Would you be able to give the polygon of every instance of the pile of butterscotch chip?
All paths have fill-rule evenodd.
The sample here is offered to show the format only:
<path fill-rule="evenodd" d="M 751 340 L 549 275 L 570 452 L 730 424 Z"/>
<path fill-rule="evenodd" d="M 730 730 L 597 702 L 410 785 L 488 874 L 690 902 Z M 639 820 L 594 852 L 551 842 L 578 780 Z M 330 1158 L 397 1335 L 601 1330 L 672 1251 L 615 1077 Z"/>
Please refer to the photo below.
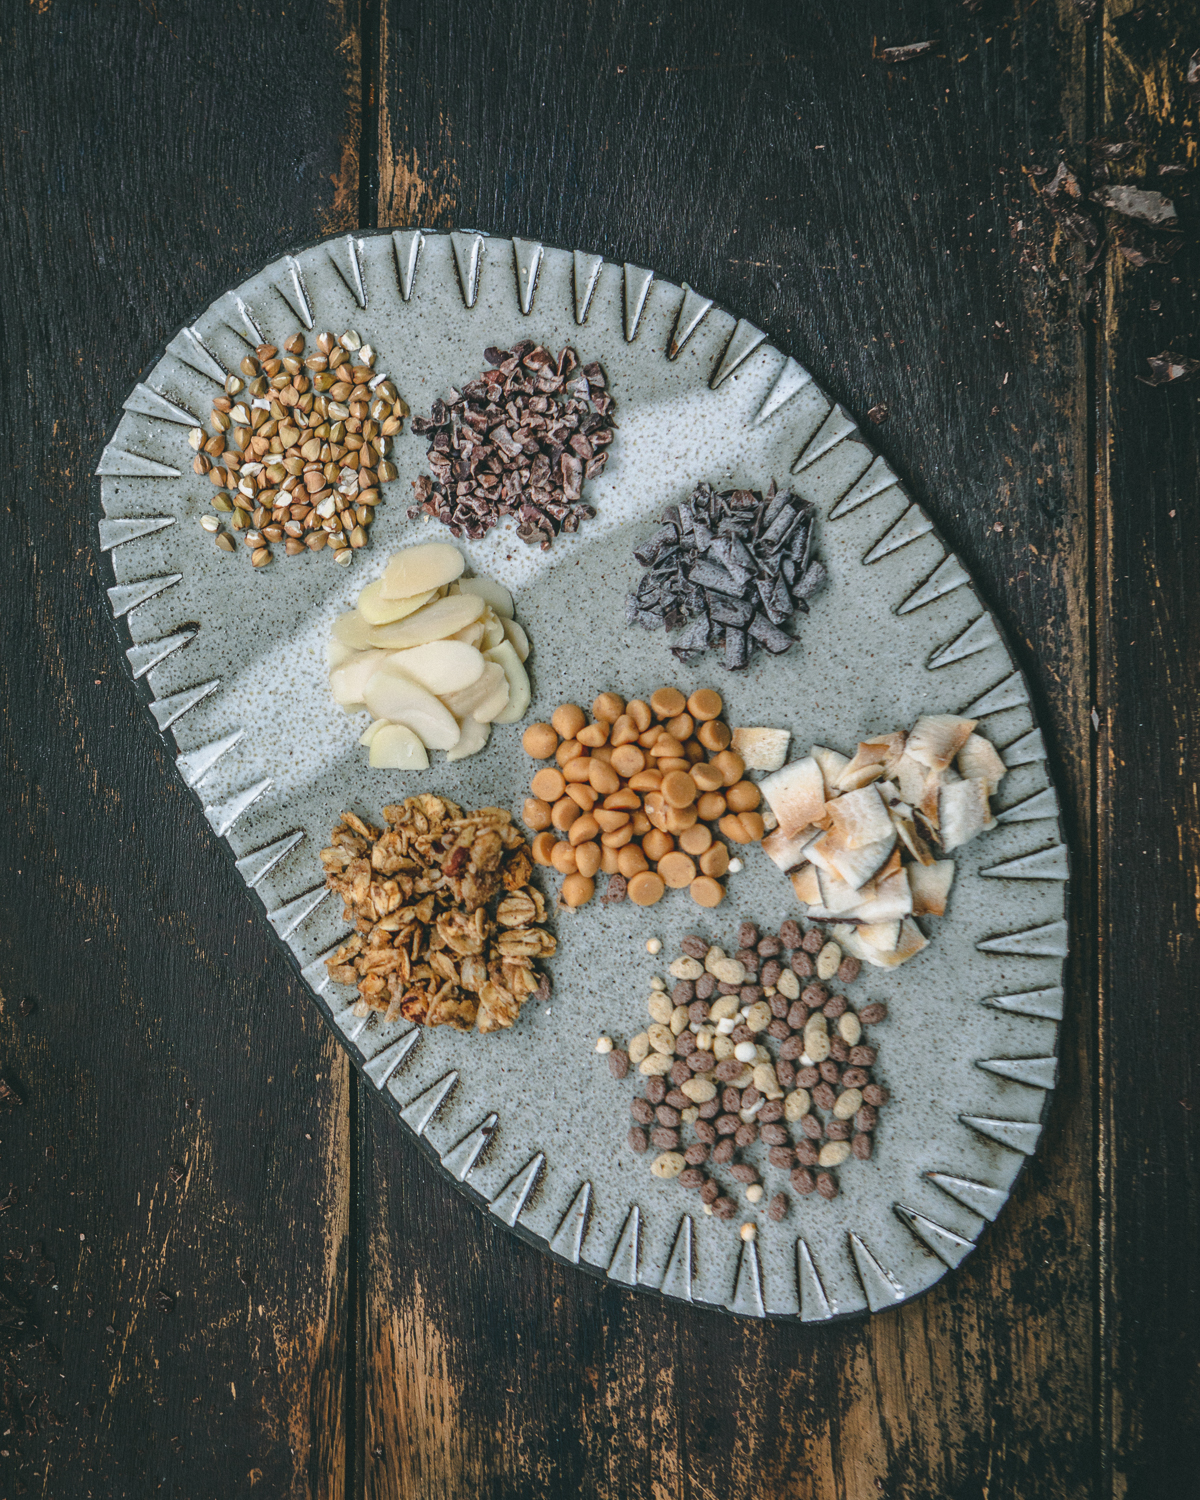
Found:
<path fill-rule="evenodd" d="M 548 722 L 531 725 L 521 741 L 531 758 L 556 762 L 534 773 L 522 818 L 536 834 L 532 847 L 534 859 L 563 873 L 561 900 L 572 908 L 592 900 L 598 872 L 611 877 L 606 899 L 627 898 L 641 906 L 654 905 L 670 889 L 687 889 L 697 905 L 714 908 L 726 895 L 721 880 L 731 865 L 728 847 L 714 836 L 714 828 L 731 843 L 746 844 L 763 838 L 759 786 L 744 778 L 744 759 L 730 748 L 731 731 L 721 718 L 724 702 L 717 692 L 702 687 L 686 698 L 676 687 L 661 687 L 645 701 L 603 691 L 593 702 L 591 722 L 578 704 L 560 704 Z"/>

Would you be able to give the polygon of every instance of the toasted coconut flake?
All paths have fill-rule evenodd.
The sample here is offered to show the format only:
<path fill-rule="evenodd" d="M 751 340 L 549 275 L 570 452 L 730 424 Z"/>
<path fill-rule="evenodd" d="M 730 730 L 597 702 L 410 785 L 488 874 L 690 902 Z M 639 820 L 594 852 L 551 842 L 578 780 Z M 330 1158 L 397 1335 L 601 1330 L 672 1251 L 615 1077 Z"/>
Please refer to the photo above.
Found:
<path fill-rule="evenodd" d="M 791 875 L 791 882 L 798 900 L 810 906 L 818 905 L 821 899 L 818 872 L 815 866 L 808 864 Z"/>
<path fill-rule="evenodd" d="M 912 895 L 913 915 L 944 915 L 955 872 L 955 862 L 951 860 L 941 860 L 928 865 L 914 865 L 907 871 Z"/>
<path fill-rule="evenodd" d="M 894 951 L 898 945 L 901 929 L 901 920 L 886 923 L 862 924 L 856 929 L 862 941 L 880 953 L 889 953 Z"/>
<path fill-rule="evenodd" d="M 838 778 L 849 762 L 849 758 L 835 751 L 819 746 L 813 746 L 810 751 L 810 756 L 818 763 L 824 779 L 825 787 L 825 799 L 835 796 L 839 789 L 837 784 Z"/>
<path fill-rule="evenodd" d="M 803 861 L 805 848 L 817 835 L 815 830 L 810 827 L 803 830 L 793 838 L 788 838 L 780 827 L 762 840 L 762 848 L 771 860 L 786 873 L 796 868 Z"/>
<path fill-rule="evenodd" d="M 940 797 L 945 771 L 941 770 L 932 770 L 927 773 L 926 781 L 920 800 L 917 805 L 917 810 L 931 830 L 937 830 L 940 825 Z"/>
<path fill-rule="evenodd" d="M 839 788 L 843 790 L 852 790 L 891 773 L 887 768 L 902 755 L 905 737 L 902 731 L 892 734 L 880 736 L 860 742 L 856 754 L 837 779 Z M 872 775 L 865 774 L 877 766 L 879 771 Z"/>
<path fill-rule="evenodd" d="M 931 769 L 942 770 L 948 767 L 971 735 L 978 721 L 954 715 L 941 714 L 921 716 L 907 737 L 905 753 Z"/>
<path fill-rule="evenodd" d="M 939 802 L 939 833 L 943 850 L 948 853 L 973 839 L 986 827 L 990 816 L 986 781 L 967 779 L 942 787 Z"/>
<path fill-rule="evenodd" d="M 901 923 L 899 937 L 895 948 L 889 952 L 880 951 L 860 938 L 863 928 L 840 923 L 832 929 L 832 935 L 844 951 L 878 967 L 888 968 L 895 967 L 913 957 L 927 945 L 927 941 L 910 917 Z"/>
<path fill-rule="evenodd" d="M 930 773 L 929 768 L 906 754 L 901 756 L 894 770 L 893 775 L 901 797 L 904 802 L 914 807 L 919 805 L 923 797 L 926 780 Z"/>
<path fill-rule="evenodd" d="M 851 914 L 868 923 L 890 922 L 911 915 L 913 908 L 913 900 L 907 872 L 902 870 L 886 880 L 876 882 L 876 893 L 873 899 L 860 902 Z"/>
<path fill-rule="evenodd" d="M 785 765 L 791 735 L 790 731 L 765 727 L 745 727 L 733 729 L 731 747 L 742 759 L 747 769 L 768 772 L 778 771 Z"/>
<path fill-rule="evenodd" d="M 964 744 L 957 757 L 957 767 L 964 778 L 988 782 L 989 795 L 993 795 L 1007 771 L 1007 767 L 992 743 L 982 736 L 973 733 Z"/>
<path fill-rule="evenodd" d="M 826 913 L 853 916 L 859 915 L 859 908 L 863 898 L 861 888 L 853 886 L 836 876 L 820 870 L 818 876 L 821 899 L 821 904 Z"/>
<path fill-rule="evenodd" d="M 821 768 L 815 759 L 811 756 L 785 766 L 766 778 L 761 784 L 761 791 L 779 821 L 779 826 L 786 836 L 793 837 L 823 817 L 826 793 Z"/>
<path fill-rule="evenodd" d="M 888 860 L 878 873 L 878 880 L 886 880 L 899 871 L 902 867 L 902 847 L 898 842 L 894 845 Z"/>
<path fill-rule="evenodd" d="M 862 766 L 854 770 L 848 767 L 839 778 L 839 787 L 844 791 L 853 791 L 879 781 L 884 775 L 884 766 L 878 763 L 872 765 Z"/>
<path fill-rule="evenodd" d="M 842 833 L 847 848 L 860 848 L 888 838 L 892 835 L 891 820 L 886 807 L 877 790 L 872 786 L 846 793 L 825 803 L 825 810 L 832 821 L 834 829 Z"/>
<path fill-rule="evenodd" d="M 825 849 L 829 865 L 837 876 L 857 890 L 877 876 L 888 863 L 896 845 L 896 837 L 893 831 L 886 839 L 856 848 L 843 848 Z M 900 869 L 898 853 L 895 860 L 895 869 Z"/>

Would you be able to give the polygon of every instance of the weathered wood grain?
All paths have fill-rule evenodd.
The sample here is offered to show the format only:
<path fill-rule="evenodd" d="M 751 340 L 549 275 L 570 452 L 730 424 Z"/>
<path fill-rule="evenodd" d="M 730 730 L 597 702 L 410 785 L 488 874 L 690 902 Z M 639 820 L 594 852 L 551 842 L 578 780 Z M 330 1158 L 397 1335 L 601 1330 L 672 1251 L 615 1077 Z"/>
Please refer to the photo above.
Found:
<path fill-rule="evenodd" d="M 1135 268 L 1110 252 L 1099 311 L 1104 340 L 1098 372 L 1097 753 L 1100 793 L 1097 854 L 1102 922 L 1108 935 L 1101 970 L 1101 1205 L 1105 1369 L 1112 1387 L 1104 1418 L 1115 1496 L 1127 1499 L 1195 1490 L 1200 1457 L 1197 1349 L 1200 1345 L 1200 1276 L 1197 1271 L 1196 1183 L 1200 1160 L 1198 893 L 1200 889 L 1200 808 L 1197 804 L 1197 768 L 1200 764 L 1200 639 L 1195 608 L 1200 559 L 1196 528 L 1200 442 L 1196 386 L 1184 383 L 1155 389 L 1141 383 L 1148 356 L 1167 348 L 1200 355 L 1196 329 L 1196 206 L 1194 176 L 1158 178 L 1157 163 L 1195 163 L 1199 109 L 1186 84 L 1187 63 L 1200 35 L 1200 7 L 1140 11 L 1112 6 L 1105 27 L 1098 134 L 1139 141 L 1139 148 L 1112 176 L 1165 191 L 1178 207 L 1185 246 L 1168 265 Z"/>
<path fill-rule="evenodd" d="M 1074 7 L 987 5 L 975 16 L 938 6 L 740 4 L 699 16 L 695 6 L 387 4 L 380 44 L 379 218 L 382 223 L 474 226 L 608 253 L 691 283 L 756 323 L 859 416 L 883 401 L 892 415 L 873 436 L 965 559 L 1008 627 L 1050 730 L 1075 847 L 1086 852 L 1091 836 L 1087 351 L 1065 246 L 1026 254 L 1036 208 L 1021 169 L 1085 135 L 1085 29 Z M 977 1255 L 926 1299 L 866 1323 L 829 1329 L 763 1328 L 630 1296 L 550 1264 L 460 1200 L 374 1104 L 364 1109 L 362 1323 L 363 1478 L 370 1497 L 560 1494 L 678 1498 L 764 1494 L 860 1500 L 868 1495 L 1073 1497 L 1097 1493 L 1093 1373 L 1091 898 L 1086 881 L 1073 894 L 1076 951 L 1060 1088 L 1042 1150 Z M 935 53 L 899 69 L 872 60 L 870 47 L 939 37 Z"/>
<path fill-rule="evenodd" d="M 98 575 L 90 515 L 91 475 L 107 432 L 138 373 L 186 318 L 281 248 L 354 218 L 357 106 L 356 37 L 345 6 L 298 0 L 287 14 L 217 1 L 209 5 L 9 5 L 0 20 L 0 241 L 3 506 L 0 773 L 7 824 L 0 949 L 0 1068 L 21 1102 L 0 1108 L 0 1225 L 4 1382 L 0 1492 L 58 1497 L 241 1494 L 342 1496 L 346 1448 L 348 1156 L 348 1066 L 291 974 L 129 688 Z"/>

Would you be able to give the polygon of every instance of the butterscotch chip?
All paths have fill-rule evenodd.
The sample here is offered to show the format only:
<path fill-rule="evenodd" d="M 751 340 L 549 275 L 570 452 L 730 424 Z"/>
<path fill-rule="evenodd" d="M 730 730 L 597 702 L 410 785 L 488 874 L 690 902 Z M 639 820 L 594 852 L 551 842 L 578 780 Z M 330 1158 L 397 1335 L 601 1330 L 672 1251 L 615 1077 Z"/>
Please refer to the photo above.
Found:
<path fill-rule="evenodd" d="M 550 862 L 559 873 L 566 875 L 577 873 L 577 860 L 574 847 L 563 841 L 555 842 L 551 855 Z"/>
<path fill-rule="evenodd" d="M 711 832 L 703 823 L 698 822 L 692 827 L 682 831 L 678 837 L 678 843 L 680 848 L 689 855 L 696 856 L 702 855 L 712 845 L 713 839 Z"/>
<path fill-rule="evenodd" d="M 665 891 L 665 886 L 661 877 L 653 871 L 646 870 L 635 875 L 628 881 L 627 894 L 629 899 L 639 906 L 649 906 L 659 902 Z"/>
<path fill-rule="evenodd" d="M 631 821 L 629 812 L 622 810 L 610 809 L 606 807 L 596 809 L 593 815 L 598 826 L 605 832 L 610 832 L 622 827 Z"/>
<path fill-rule="evenodd" d="M 617 746 L 635 742 L 641 732 L 634 721 L 628 714 L 624 714 L 613 723 L 609 735 L 610 743 Z"/>
<path fill-rule="evenodd" d="M 624 743 L 614 748 L 612 757 L 609 763 L 618 774 L 624 777 L 631 777 L 643 770 L 646 764 L 645 752 L 635 743 Z"/>
<path fill-rule="evenodd" d="M 737 814 L 751 842 L 762 840 L 765 832 L 765 823 L 760 813 L 753 811 L 748 811 Z"/>
<path fill-rule="evenodd" d="M 666 831 L 676 835 L 695 825 L 698 819 L 697 809 L 693 806 L 679 807 L 667 805 L 665 809 L 665 821 Z"/>
<path fill-rule="evenodd" d="M 632 814 L 632 824 L 634 836 L 641 837 L 650 831 L 652 825 L 645 812 L 639 809 Z"/>
<path fill-rule="evenodd" d="M 562 886 L 561 896 L 564 904 L 570 907 L 578 907 L 591 900 L 595 890 L 594 881 L 580 873 L 568 875 Z"/>
<path fill-rule="evenodd" d="M 551 819 L 552 809 L 550 804 L 544 800 L 534 797 L 525 800 L 522 814 L 523 820 L 527 826 L 535 831 L 547 830 L 551 825 Z"/>
<path fill-rule="evenodd" d="M 619 851 L 602 845 L 601 852 L 601 871 L 611 877 L 621 873 L 618 860 Z"/>
<path fill-rule="evenodd" d="M 634 722 L 640 734 L 650 728 L 653 716 L 649 705 L 642 700 L 629 700 L 626 706 L 626 713 Z"/>
<path fill-rule="evenodd" d="M 590 772 L 594 762 L 590 756 L 582 755 L 568 761 L 561 769 L 566 782 L 589 782 Z"/>
<path fill-rule="evenodd" d="M 678 689 L 664 686 L 651 695 L 650 706 L 654 714 L 661 719 L 671 718 L 683 712 L 686 706 L 686 699 Z"/>
<path fill-rule="evenodd" d="M 578 732 L 577 737 L 579 743 L 593 749 L 601 747 L 607 743 L 609 735 L 608 725 L 603 722 L 597 722 L 586 726 Z"/>
<path fill-rule="evenodd" d="M 668 888 L 681 889 L 692 884 L 696 877 L 696 867 L 692 859 L 683 853 L 676 851 L 665 856 L 657 862 L 657 871 Z"/>
<path fill-rule="evenodd" d="M 655 791 L 661 789 L 662 773 L 655 769 L 648 768 L 628 777 L 628 788 L 637 792 Z"/>
<path fill-rule="evenodd" d="M 672 735 L 664 732 L 657 737 L 651 749 L 651 754 L 657 761 L 661 758 L 684 758 L 682 742 L 677 739 Z"/>
<path fill-rule="evenodd" d="M 555 730 L 565 739 L 574 739 L 587 722 L 586 716 L 581 708 L 574 704 L 563 704 L 551 715 L 551 723 Z"/>
<path fill-rule="evenodd" d="M 550 724 L 537 723 L 528 727 L 522 736 L 522 746 L 526 753 L 536 759 L 547 759 L 553 755 L 559 743 L 558 733 Z"/>
<path fill-rule="evenodd" d="M 664 776 L 661 791 L 667 802 L 677 808 L 689 807 L 696 801 L 697 787 L 692 777 L 683 771 L 672 771 Z"/>
<path fill-rule="evenodd" d="M 618 872 L 628 879 L 648 868 L 648 862 L 642 848 L 631 842 L 616 852 L 616 861 Z"/>
<path fill-rule="evenodd" d="M 584 813 L 591 812 L 597 799 L 597 795 L 592 787 L 586 783 L 572 783 L 565 788 L 565 795 L 577 804 Z"/>
<path fill-rule="evenodd" d="M 716 719 L 721 713 L 723 708 L 723 700 L 720 694 L 712 689 L 702 688 L 693 692 L 686 702 L 688 711 L 696 720 L 705 721 Z"/>
<path fill-rule="evenodd" d="M 715 791 L 724 785 L 724 776 L 720 769 L 710 762 L 696 763 L 692 768 L 690 773 L 694 782 L 702 793 Z"/>
<path fill-rule="evenodd" d="M 674 849 L 674 839 L 664 831 L 652 829 L 643 836 L 642 847 L 647 859 L 656 862 L 662 859 Z"/>
<path fill-rule="evenodd" d="M 761 804 L 761 793 L 759 787 L 753 782 L 742 780 L 731 786 L 726 794 L 728 805 L 731 811 L 738 813 L 754 810 Z"/>
<path fill-rule="evenodd" d="M 706 875 L 701 875 L 692 881 L 689 889 L 692 899 L 701 906 L 712 908 L 718 906 L 724 898 L 725 893 L 724 889 L 716 879 Z"/>
<path fill-rule="evenodd" d="M 592 711 L 594 719 L 608 723 L 612 723 L 618 720 L 625 712 L 625 701 L 618 694 L 611 692 L 603 692 L 597 696 L 592 705 Z"/>
<path fill-rule="evenodd" d="M 744 825 L 740 816 L 735 814 L 731 814 L 720 818 L 718 825 L 721 834 L 732 842 L 739 844 L 745 844 L 753 841 Z"/>
<path fill-rule="evenodd" d="M 707 750 L 714 751 L 724 751 L 731 741 L 731 731 L 723 722 L 716 720 L 700 724 L 696 737 Z"/>
<path fill-rule="evenodd" d="M 725 814 L 727 806 L 726 799 L 722 794 L 715 792 L 705 792 L 696 804 L 699 817 L 708 822 L 715 822 Z"/>
<path fill-rule="evenodd" d="M 641 808 L 642 802 L 641 797 L 635 792 L 627 788 L 623 788 L 605 797 L 603 805 L 605 809 L 635 811 Z"/>
<path fill-rule="evenodd" d="M 727 846 L 721 843 L 715 842 L 700 857 L 698 862 L 703 875 L 718 878 L 726 874 L 728 870 L 730 857 Z"/>
<path fill-rule="evenodd" d="M 730 788 L 744 776 L 745 766 L 742 759 L 736 752 L 725 750 L 714 757 L 713 763 L 722 773 L 725 786 Z"/>
<path fill-rule="evenodd" d="M 584 814 L 576 802 L 569 798 L 564 797 L 553 805 L 551 816 L 553 827 L 564 833 L 568 831 L 578 818 Z"/>
<path fill-rule="evenodd" d="M 627 823 L 622 826 L 610 831 L 606 831 L 601 834 L 601 843 L 608 848 L 619 849 L 629 844 L 634 837 L 634 830 L 631 823 Z"/>
<path fill-rule="evenodd" d="M 695 728 L 695 723 L 692 717 L 686 713 L 682 713 L 667 721 L 666 726 L 667 732 L 683 744 L 693 735 Z"/>
<path fill-rule="evenodd" d="M 565 740 L 560 744 L 555 752 L 556 763 L 561 767 L 571 760 L 579 756 L 582 749 L 577 739 L 573 738 Z"/>
<path fill-rule="evenodd" d="M 593 789 L 602 796 L 616 792 L 620 786 L 620 778 L 612 766 L 597 758 L 592 758 L 589 763 L 588 779 Z"/>
<path fill-rule="evenodd" d="M 602 860 L 602 852 L 600 844 L 588 841 L 578 845 L 575 849 L 577 868 L 580 875 L 592 879 L 600 868 Z"/>
<path fill-rule="evenodd" d="M 692 763 L 684 757 L 668 757 L 664 756 L 656 761 L 657 768 L 664 776 L 672 772 L 690 772 Z"/>
<path fill-rule="evenodd" d="M 549 767 L 537 772 L 531 780 L 530 787 L 535 797 L 553 804 L 565 794 L 566 781 L 561 771 Z"/>
<path fill-rule="evenodd" d="M 569 842 L 574 846 L 595 838 L 600 832 L 600 826 L 592 813 L 581 813 L 580 817 L 572 824 L 568 834 Z"/>
<path fill-rule="evenodd" d="M 543 832 L 534 837 L 531 847 L 531 852 L 536 863 L 544 866 L 551 864 L 551 854 L 558 841 L 553 833 Z"/>
<path fill-rule="evenodd" d="M 604 745 L 591 750 L 591 755 L 594 760 L 609 764 L 613 753 L 613 748 L 608 745 Z"/>

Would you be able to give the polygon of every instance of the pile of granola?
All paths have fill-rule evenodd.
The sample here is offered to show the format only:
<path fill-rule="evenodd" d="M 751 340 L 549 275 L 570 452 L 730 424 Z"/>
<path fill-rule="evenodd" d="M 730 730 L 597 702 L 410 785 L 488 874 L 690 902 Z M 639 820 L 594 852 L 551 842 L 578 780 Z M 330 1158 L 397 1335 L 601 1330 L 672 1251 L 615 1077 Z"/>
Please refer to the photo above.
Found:
<path fill-rule="evenodd" d="M 361 997 L 355 1012 L 380 1011 L 388 1023 L 402 1018 L 420 1024 L 486 1032 L 512 1026 L 525 999 L 550 995 L 549 976 L 534 969 L 534 960 L 554 955 L 557 940 L 539 924 L 545 919 L 545 898 L 529 883 L 534 864 L 527 843 L 507 811 L 492 806 L 464 815 L 458 805 L 432 794 L 422 794 L 382 809 L 388 828 L 382 833 L 352 813 L 344 813 L 321 857 L 328 887 L 344 897 L 344 918 L 357 932 L 327 961 L 330 977 L 339 983 L 356 985 Z"/>

